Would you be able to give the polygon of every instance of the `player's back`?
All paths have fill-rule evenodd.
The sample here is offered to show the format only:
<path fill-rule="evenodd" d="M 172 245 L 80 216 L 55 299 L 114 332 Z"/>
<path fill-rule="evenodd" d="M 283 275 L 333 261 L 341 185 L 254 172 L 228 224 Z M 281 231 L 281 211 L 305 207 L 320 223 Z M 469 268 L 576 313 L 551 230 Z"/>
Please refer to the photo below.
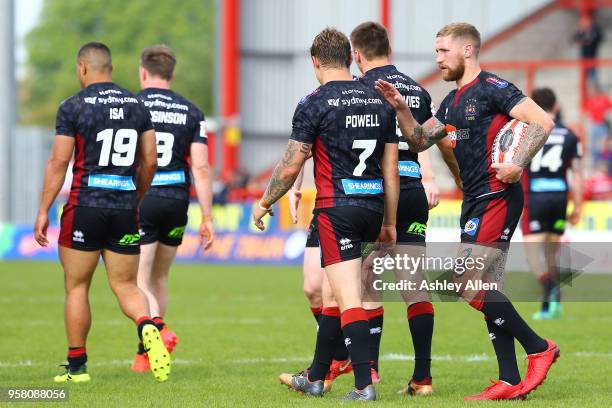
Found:
<path fill-rule="evenodd" d="M 568 190 L 567 183 L 567 170 L 571 165 L 572 159 L 581 157 L 581 150 L 580 143 L 576 135 L 569 129 L 563 125 L 557 122 L 543 147 L 534 157 L 527 168 L 526 176 L 528 184 L 526 191 L 535 193 L 542 192 L 560 192 Z"/>
<path fill-rule="evenodd" d="M 155 88 L 146 88 L 136 96 L 150 112 L 151 120 L 156 132 L 158 159 L 158 168 L 150 189 L 147 194 L 183 200 L 188 199 L 190 181 L 190 177 L 187 159 L 190 154 L 191 143 L 207 143 L 204 115 L 195 105 L 179 94 L 169 89 Z"/>
<path fill-rule="evenodd" d="M 374 88 L 376 80 L 381 79 L 393 84 L 404 98 L 415 119 L 420 125 L 432 117 L 432 101 L 428 92 L 419 84 L 410 77 L 402 73 L 393 65 L 386 65 L 368 70 L 360 79 L 364 83 L 368 86 Z M 402 189 L 410 188 L 421 185 L 420 181 L 421 177 L 420 166 L 417 154 L 409 150 L 408 144 L 404 139 L 397 124 L 395 131 L 399 141 L 399 162 L 400 184 Z"/>
<path fill-rule="evenodd" d="M 315 168 L 315 182 L 317 190 L 316 208 L 325 208 L 348 205 L 354 205 L 372 209 L 379 212 L 383 212 L 381 161 L 386 143 L 397 143 L 395 132 L 395 118 L 393 112 L 374 89 L 358 81 L 331 81 L 320 87 L 314 92 L 301 100 L 294 115 L 292 139 L 313 144 L 313 157 Z"/>
<path fill-rule="evenodd" d="M 126 209 L 136 209 L 137 201 L 135 179 L 138 163 L 137 154 L 139 137 L 142 133 L 152 128 L 148 114 L 135 96 L 128 91 L 113 83 L 93 83 L 61 104 L 58 112 L 56 134 L 75 137 L 75 156 L 73 168 L 73 179 L 69 203 L 81 206 Z"/>

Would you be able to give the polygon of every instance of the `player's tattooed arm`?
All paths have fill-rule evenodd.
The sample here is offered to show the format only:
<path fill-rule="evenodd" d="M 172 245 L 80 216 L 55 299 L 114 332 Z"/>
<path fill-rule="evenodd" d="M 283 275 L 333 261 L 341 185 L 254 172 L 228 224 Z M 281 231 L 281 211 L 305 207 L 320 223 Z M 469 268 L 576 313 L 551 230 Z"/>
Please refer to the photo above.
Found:
<path fill-rule="evenodd" d="M 400 120 L 400 116 L 398 113 L 398 123 L 400 124 L 400 128 L 404 137 L 407 141 L 412 151 L 417 152 L 421 152 L 428 149 L 428 148 L 437 143 L 447 136 L 447 132 L 445 126 L 437 118 L 433 117 L 428 120 L 422 125 L 416 125 L 416 127 L 412 128 L 412 135 L 410 132 L 410 128 L 402 125 L 402 120 Z"/>
<path fill-rule="evenodd" d="M 415 152 L 420 152 L 427 149 L 445 137 L 447 133 L 445 127 L 440 121 L 433 117 L 421 125 L 414 118 L 404 98 L 393 85 L 383 80 L 377 80 L 375 86 L 376 90 L 381 93 L 387 102 L 395 109 L 399 127 L 411 150 Z"/>
<path fill-rule="evenodd" d="M 536 153 L 542 148 L 554 126 L 554 123 L 550 116 L 530 98 L 526 97 L 509 110 L 510 116 L 523 122 L 529 124 L 526 133 L 525 143 L 523 143 L 514 157 L 512 162 L 517 165 L 523 168 L 527 166 Z"/>
<path fill-rule="evenodd" d="M 299 174 L 306 159 L 310 157 L 312 145 L 307 143 L 300 142 L 293 140 L 289 140 L 286 150 L 283 157 L 277 165 L 269 182 L 265 192 L 259 204 L 264 208 L 268 208 L 284 195 L 293 185 Z"/>

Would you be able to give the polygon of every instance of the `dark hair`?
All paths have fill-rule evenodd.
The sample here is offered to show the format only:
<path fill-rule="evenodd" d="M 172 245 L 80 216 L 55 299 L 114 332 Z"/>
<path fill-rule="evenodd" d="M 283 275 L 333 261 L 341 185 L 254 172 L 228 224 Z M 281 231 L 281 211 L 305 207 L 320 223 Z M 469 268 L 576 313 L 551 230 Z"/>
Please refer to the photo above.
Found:
<path fill-rule="evenodd" d="M 167 45 L 153 45 L 143 50 L 141 57 L 141 66 L 154 76 L 160 77 L 168 81 L 172 79 L 176 62 L 176 57 L 173 51 Z"/>
<path fill-rule="evenodd" d="M 436 35 L 436 37 L 443 37 L 450 36 L 454 38 L 462 38 L 472 40 L 476 55 L 478 55 L 480 50 L 481 44 L 481 37 L 479 32 L 476 27 L 471 24 L 467 23 L 452 23 L 443 27 Z"/>
<path fill-rule="evenodd" d="M 351 48 L 350 43 L 345 34 L 334 28 L 328 27 L 319 33 L 315 38 L 310 49 L 311 56 L 318 58 L 323 67 L 340 68 L 349 67 L 351 60 Z"/>
<path fill-rule="evenodd" d="M 389 56 L 390 48 L 389 40 L 386 28 L 378 22 L 367 21 L 357 26 L 351 33 L 351 41 L 353 48 L 363 53 L 366 59 L 371 59 L 379 57 L 385 57 Z"/>
<path fill-rule="evenodd" d="M 535 89 L 532 93 L 532 98 L 536 104 L 540 106 L 544 110 L 548 112 L 552 112 L 556 103 L 556 97 L 554 92 L 550 88 L 544 87 L 546 88 L 541 88 Z"/>
<path fill-rule="evenodd" d="M 111 52 L 108 46 L 100 42 L 88 42 L 80 48 L 77 55 L 77 59 L 81 59 L 86 60 L 89 66 L 94 69 L 99 71 L 108 72 L 112 71 L 112 63 Z"/>

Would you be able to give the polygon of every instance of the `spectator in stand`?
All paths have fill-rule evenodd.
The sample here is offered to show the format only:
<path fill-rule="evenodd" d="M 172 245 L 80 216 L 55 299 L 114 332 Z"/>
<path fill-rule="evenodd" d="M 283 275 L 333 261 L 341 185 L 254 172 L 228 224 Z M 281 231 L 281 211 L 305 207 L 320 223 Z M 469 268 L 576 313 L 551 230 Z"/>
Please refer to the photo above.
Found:
<path fill-rule="evenodd" d="M 610 125 L 606 117 L 608 113 L 612 110 L 612 102 L 607 94 L 598 86 L 594 86 L 592 94 L 588 98 L 585 105 L 585 112 L 589 119 L 590 137 L 589 143 L 591 152 L 592 164 L 594 165 L 599 161 L 603 159 L 602 154 L 605 145 L 610 137 Z"/>
<path fill-rule="evenodd" d="M 589 14 L 581 16 L 579 23 L 578 31 L 573 35 L 573 40 L 579 44 L 581 49 L 581 58 L 584 60 L 597 59 L 599 46 L 603 38 L 601 31 L 594 20 L 593 16 Z M 596 67 L 592 66 L 587 69 L 587 74 L 590 81 L 593 86 L 598 86 L 597 71 Z"/>
<path fill-rule="evenodd" d="M 599 162 L 596 167 L 594 173 L 588 179 L 585 186 L 584 195 L 584 200 L 612 200 L 612 174 L 609 170 L 605 162 Z"/>

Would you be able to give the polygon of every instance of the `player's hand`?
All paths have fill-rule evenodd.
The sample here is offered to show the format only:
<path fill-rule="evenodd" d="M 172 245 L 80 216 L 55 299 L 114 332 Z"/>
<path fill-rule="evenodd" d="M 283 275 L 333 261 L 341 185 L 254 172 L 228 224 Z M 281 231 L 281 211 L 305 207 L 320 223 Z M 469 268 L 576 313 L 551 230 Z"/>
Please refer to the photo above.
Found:
<path fill-rule="evenodd" d="M 422 183 L 424 188 L 428 203 L 428 206 L 430 210 L 435 207 L 439 204 L 440 192 L 438 187 L 434 181 L 428 181 Z"/>
<path fill-rule="evenodd" d="M 395 225 L 383 225 L 377 240 L 383 248 L 387 249 L 394 246 L 397 238 L 397 234 Z"/>
<path fill-rule="evenodd" d="M 497 163 L 490 166 L 497 171 L 496 178 L 501 181 L 505 183 L 516 183 L 521 179 L 523 168 L 513 163 Z"/>
<path fill-rule="evenodd" d="M 48 216 L 47 212 L 39 212 L 36 219 L 34 227 L 34 231 L 35 239 L 40 246 L 44 247 L 48 246 L 49 242 L 47 238 L 47 231 L 49 223 Z"/>
<path fill-rule="evenodd" d="M 575 225 L 579 223 L 581 218 L 582 208 L 581 206 L 575 206 L 572 212 L 568 217 L 568 222 L 569 220 L 570 224 Z"/>
<path fill-rule="evenodd" d="M 395 86 L 383 80 L 378 79 L 375 84 L 375 88 L 395 110 L 400 110 L 409 109 L 404 98 L 395 87 Z"/>
<path fill-rule="evenodd" d="M 212 245 L 214 241 L 214 234 L 215 236 L 214 229 L 212 219 L 210 215 L 208 216 L 204 216 L 202 220 L 200 225 L 199 232 L 202 242 L 204 245 L 204 251 L 208 250 Z"/>
<path fill-rule="evenodd" d="M 272 208 L 266 208 L 261 206 L 260 202 L 258 202 L 253 205 L 252 212 L 253 221 L 255 226 L 261 231 L 265 230 L 265 226 L 262 219 L 267 214 L 274 216 Z"/>
<path fill-rule="evenodd" d="M 292 220 L 293 224 L 297 224 L 298 218 L 297 214 L 299 203 L 301 199 L 302 195 L 301 191 L 293 188 L 288 192 L 289 207 L 290 213 Z"/>

